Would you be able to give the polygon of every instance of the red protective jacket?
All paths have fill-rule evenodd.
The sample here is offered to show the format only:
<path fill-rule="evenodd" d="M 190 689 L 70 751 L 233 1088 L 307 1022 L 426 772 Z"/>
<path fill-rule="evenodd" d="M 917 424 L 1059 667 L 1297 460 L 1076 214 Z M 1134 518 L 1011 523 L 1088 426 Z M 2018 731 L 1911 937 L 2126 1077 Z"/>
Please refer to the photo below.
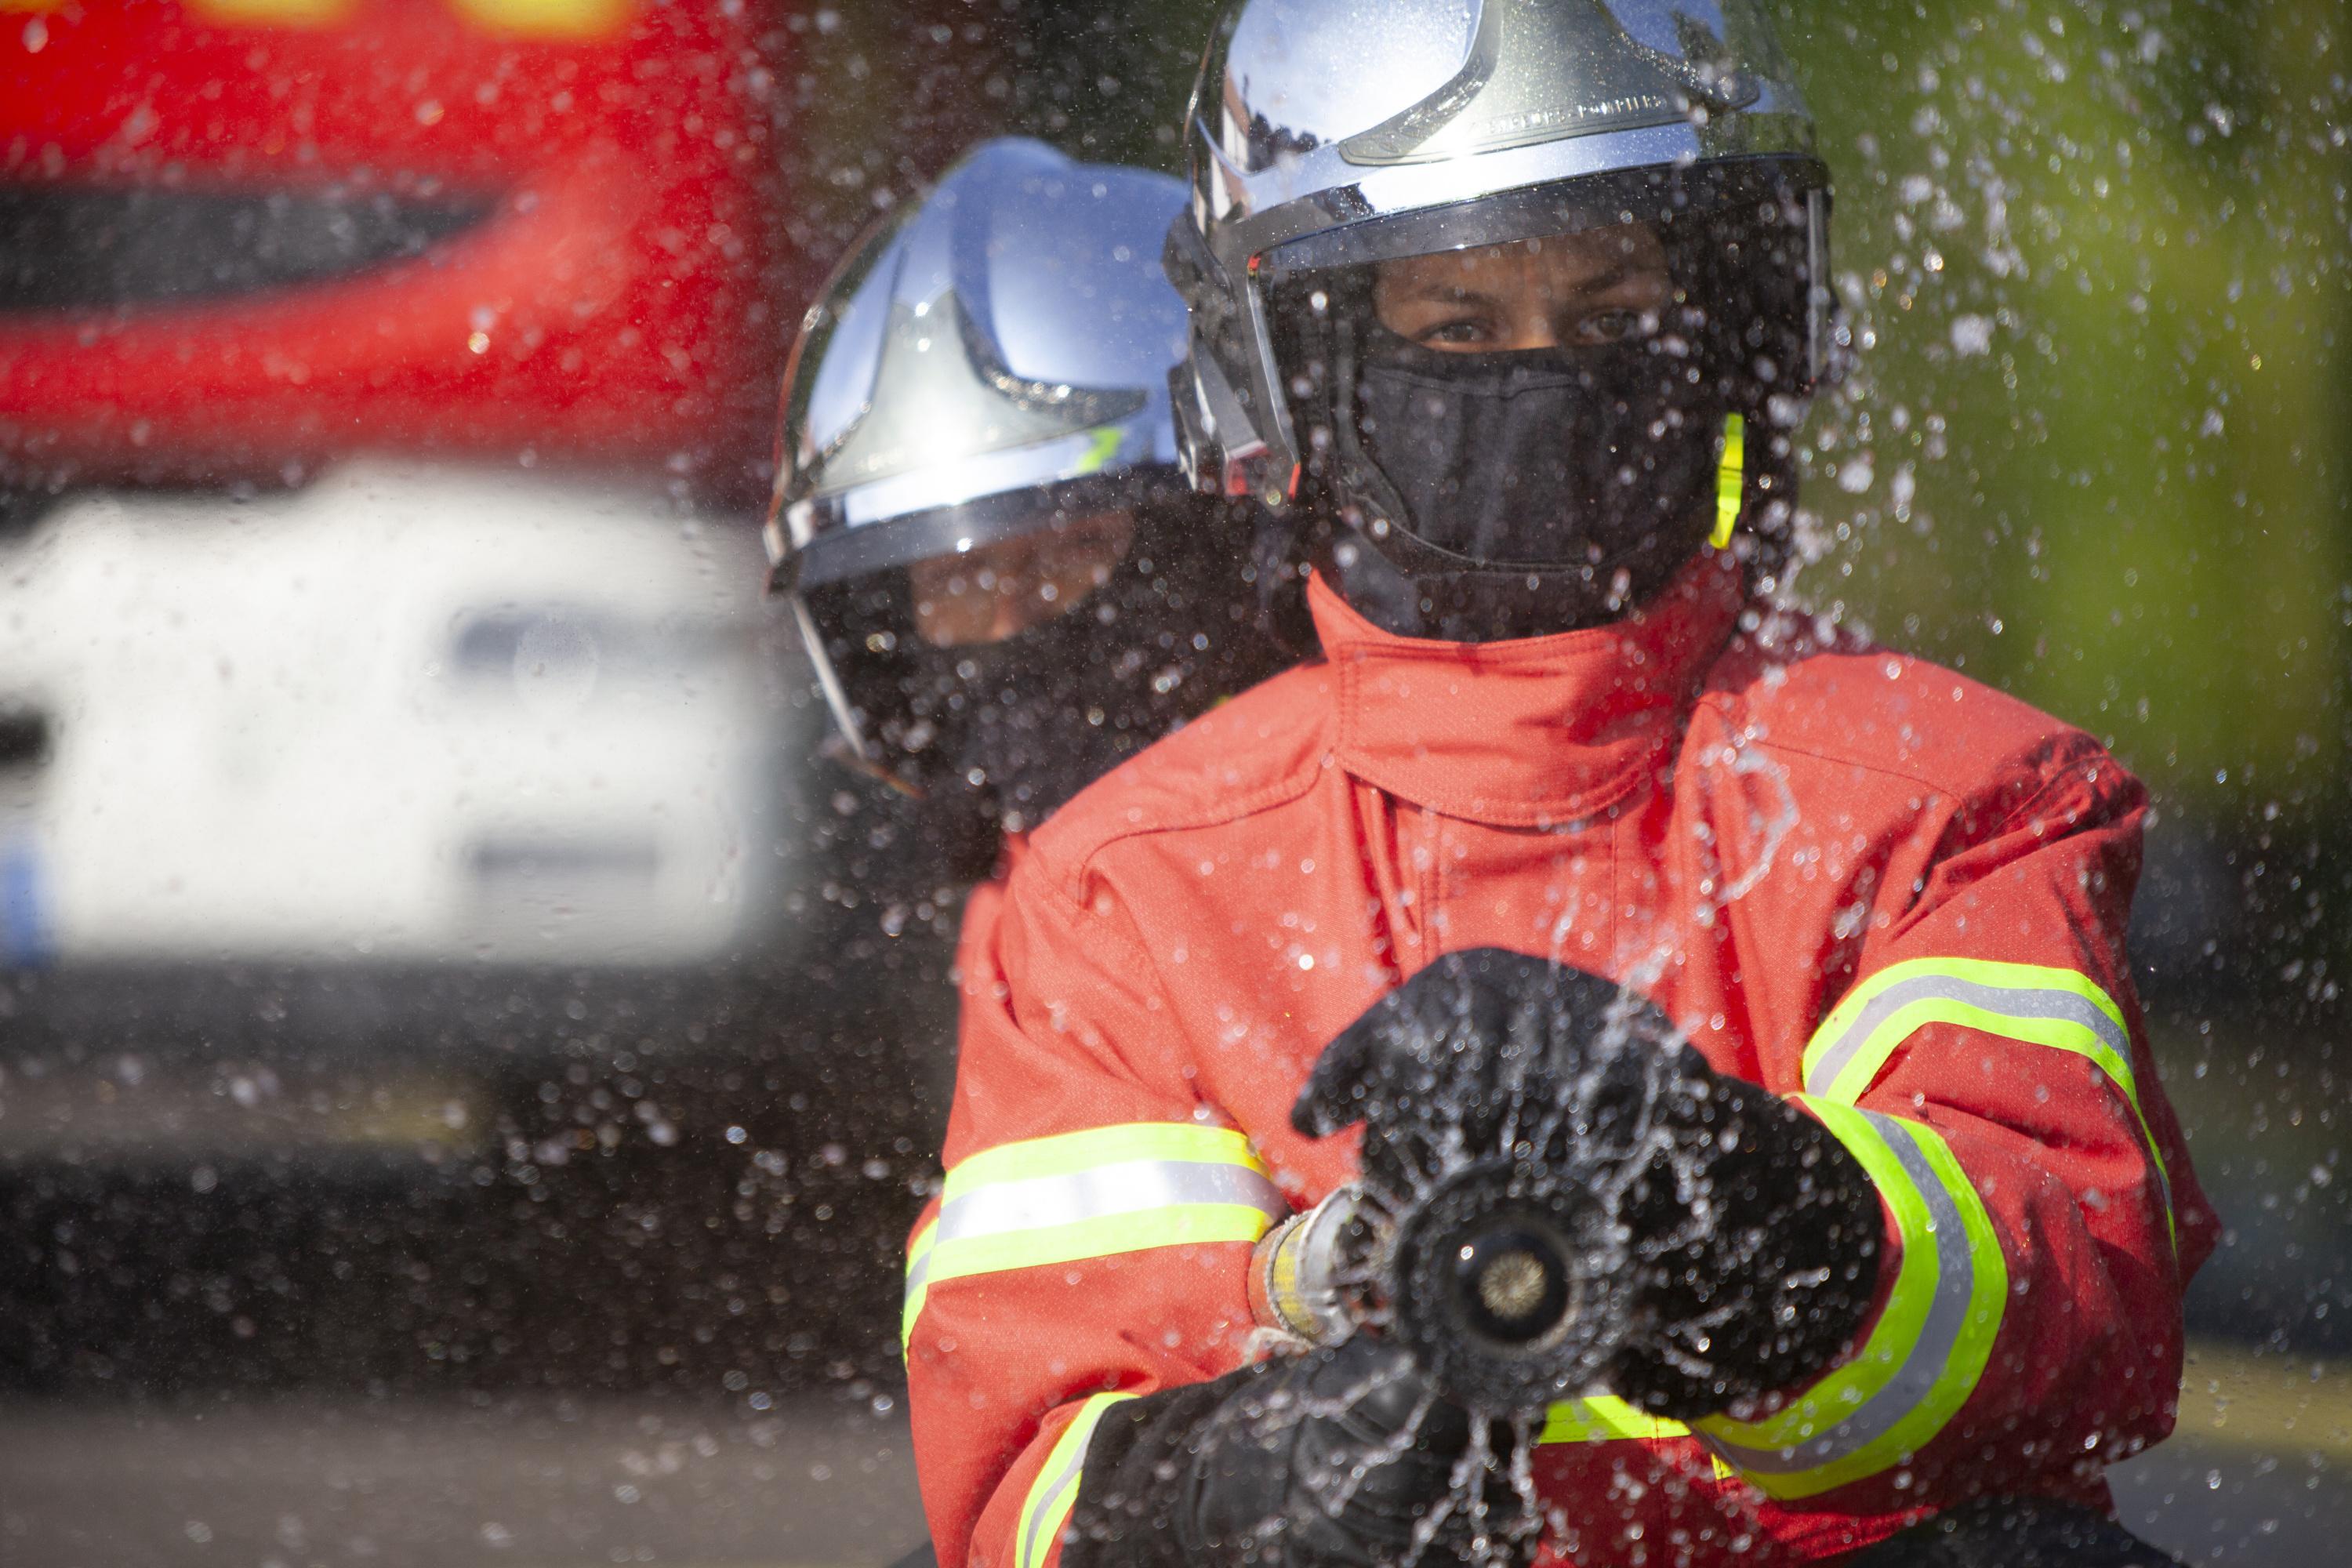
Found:
<path fill-rule="evenodd" d="M 1944 668 L 1747 612 L 1735 568 L 1707 555 L 1642 615 L 1611 627 L 1485 647 L 1403 639 L 1374 629 L 1318 583 L 1310 596 L 1326 656 L 1229 703 L 1102 780 L 1039 830 L 1000 899 L 982 900 L 965 931 L 961 1066 L 942 1194 L 909 1255 L 908 1364 L 919 1471 L 940 1561 L 980 1568 L 1053 1568 L 1093 1424 L 1107 1401 L 1224 1373 L 1242 1359 L 1249 1245 L 1271 1222 L 1352 1177 L 1354 1136 L 1313 1143 L 1291 1131 L 1291 1101 L 1327 1041 L 1438 952 L 1490 945 L 1557 957 L 1644 991 L 1718 1068 L 1797 1099 L 1855 1152 L 1885 1200 L 1887 1250 L 1877 1306 L 1845 1361 L 1760 1421 L 1655 1422 L 1605 1396 L 1555 1407 L 1535 1468 L 1561 1521 L 1549 1552 L 1576 1565 L 1831 1562 L 1958 1498 L 1997 1489 L 2105 1501 L 2102 1467 L 2168 1431 L 2179 1378 L 2181 1289 L 2214 1228 L 2149 1060 L 2122 949 L 2144 810 L 2141 788 L 2093 740 Z"/>

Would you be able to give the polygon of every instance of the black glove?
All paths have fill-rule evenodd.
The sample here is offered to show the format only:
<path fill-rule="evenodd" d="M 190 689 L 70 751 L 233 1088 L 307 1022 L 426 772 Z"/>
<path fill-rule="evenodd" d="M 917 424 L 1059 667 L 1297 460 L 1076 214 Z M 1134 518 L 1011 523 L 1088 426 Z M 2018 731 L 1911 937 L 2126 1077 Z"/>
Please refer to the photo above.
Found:
<path fill-rule="evenodd" d="M 1827 1368 L 1856 1333 L 1875 1289 L 1883 1220 L 1875 1188 L 1853 1155 L 1813 1119 L 1758 1086 L 1716 1073 L 1654 1005 L 1584 971 L 1493 948 L 1445 955 L 1371 1007 L 1327 1047 L 1293 1113 L 1301 1132 L 1322 1137 L 1361 1121 L 1366 1192 L 1404 1223 L 1452 1174 L 1479 1162 L 1502 1163 L 1523 1186 L 1565 1185 L 1592 1200 L 1604 1222 L 1585 1230 L 1621 1238 L 1622 1255 L 1584 1254 L 1596 1299 L 1621 1319 L 1604 1350 L 1607 1382 L 1622 1395 L 1651 1412 L 1686 1418 L 1720 1412 L 1756 1396 L 1793 1386 Z M 1410 1287 L 1412 1259 L 1394 1277 Z"/>
<path fill-rule="evenodd" d="M 1360 1333 L 1335 1348 L 1264 1362 L 1210 1382 L 1113 1405 L 1105 1411 L 1088 1446 L 1062 1560 L 1066 1568 L 1392 1568 L 1417 1561 L 1431 1564 L 1520 1563 L 1531 1552 L 1537 1522 L 1510 1489 L 1503 1456 L 1470 1464 L 1472 1418 L 1436 1395 L 1403 1351 Z"/>

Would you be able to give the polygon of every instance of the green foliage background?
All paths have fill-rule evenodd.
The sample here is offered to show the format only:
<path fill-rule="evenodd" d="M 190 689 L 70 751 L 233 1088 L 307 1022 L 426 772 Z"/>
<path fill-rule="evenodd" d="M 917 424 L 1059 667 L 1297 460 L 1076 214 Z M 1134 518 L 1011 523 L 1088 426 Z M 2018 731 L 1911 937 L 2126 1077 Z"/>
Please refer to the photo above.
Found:
<path fill-rule="evenodd" d="M 2347 784 L 2346 677 L 2352 648 L 2352 429 L 2347 363 L 2351 31 L 2338 8 L 2274 0 L 2232 5 L 1922 2 L 1792 9 L 1789 25 L 1839 182 L 1838 265 L 1861 349 L 1861 374 L 1814 422 L 1811 499 L 1829 526 L 1832 553 L 1801 579 L 1814 603 L 1848 605 L 1884 636 L 1940 656 L 2108 737 L 2167 799 L 2205 814 L 2291 815 L 2321 826 L 2343 805 Z"/>

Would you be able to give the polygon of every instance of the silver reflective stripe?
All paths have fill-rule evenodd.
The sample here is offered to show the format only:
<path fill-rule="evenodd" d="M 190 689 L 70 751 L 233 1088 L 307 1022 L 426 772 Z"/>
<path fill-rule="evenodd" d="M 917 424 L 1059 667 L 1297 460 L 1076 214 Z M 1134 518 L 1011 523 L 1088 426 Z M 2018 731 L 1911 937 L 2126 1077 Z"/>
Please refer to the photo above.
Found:
<path fill-rule="evenodd" d="M 904 1295 L 911 1300 L 926 1285 L 936 1247 L 926 1249 L 911 1261 L 907 1272 Z"/>
<path fill-rule="evenodd" d="M 1742 1447 L 1701 1431 L 1700 1439 L 1740 1470 L 1780 1475 L 1809 1469 L 1858 1450 L 1893 1428 L 1934 1389 L 1950 1360 L 1969 1320 L 1976 1267 L 1966 1229 L 1955 1202 L 1905 1124 L 1895 1119 L 1864 1111 L 1883 1137 L 1927 1205 L 1936 1247 L 1937 1281 L 1927 1313 L 1901 1366 L 1876 1393 L 1827 1432 L 1782 1449 Z"/>
<path fill-rule="evenodd" d="M 1050 1527 L 1058 1528 L 1060 1521 L 1053 1517 L 1065 1511 L 1055 1506 L 1065 1487 L 1072 1485 L 1081 1469 L 1091 1441 L 1092 1430 L 1112 1401 L 1107 1400 L 1082 1409 L 1073 1423 L 1084 1423 L 1086 1429 L 1072 1448 L 1063 1468 L 1032 1487 L 1032 1495 L 1038 1500 L 1018 1557 L 1022 1563 L 1034 1564 L 1039 1562 L 1040 1536 Z"/>
<path fill-rule="evenodd" d="M 1895 983 L 1869 1001 L 1839 1039 L 1821 1056 L 1806 1077 L 1807 1092 L 1824 1095 L 1885 1022 L 1906 1005 L 1926 998 L 1952 999 L 1997 1015 L 2069 1021 L 2091 1030 L 2126 1064 L 2130 1061 L 2130 1043 L 2122 1026 L 2089 999 L 2076 993 L 2054 988 L 2009 988 L 1960 979 L 1946 974 L 1928 974 Z"/>
<path fill-rule="evenodd" d="M 1093 1167 L 1077 1173 L 986 1184 L 943 1205 L 933 1247 L 988 1236 L 1075 1224 L 1105 1216 L 1192 1205 L 1228 1205 L 1255 1208 L 1276 1221 L 1289 1217 L 1290 1206 L 1269 1178 L 1246 1166 L 1229 1163 L 1139 1160 Z"/>
<path fill-rule="evenodd" d="M 1041 1504 L 1033 1514 L 1028 1536 L 1024 1545 L 1024 1562 L 1034 1563 L 1038 1560 L 1039 1538 L 1046 1528 L 1049 1519 L 1057 1510 L 1050 1505 L 1062 1487 L 1070 1481 L 1082 1468 L 1087 1446 L 1082 1443 L 1071 1455 L 1064 1468 L 1046 1481 L 1041 1494 Z"/>

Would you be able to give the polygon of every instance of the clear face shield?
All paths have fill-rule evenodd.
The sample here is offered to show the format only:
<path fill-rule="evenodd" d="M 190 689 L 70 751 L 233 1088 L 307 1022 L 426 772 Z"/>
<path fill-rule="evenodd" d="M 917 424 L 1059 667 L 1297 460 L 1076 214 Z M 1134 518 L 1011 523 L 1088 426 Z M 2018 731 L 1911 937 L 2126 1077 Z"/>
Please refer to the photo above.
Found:
<path fill-rule="evenodd" d="M 921 793 L 952 772 L 950 735 L 993 710 L 1009 710 L 1054 680 L 1050 662 L 1069 659 L 1071 640 L 1118 639 L 1120 621 L 1149 609 L 1152 593 L 1130 581 L 1139 574 L 1138 544 L 1164 531 L 1170 509 L 1188 504 L 1173 485 L 1108 480 L 1003 495 L 894 520 L 856 537 L 856 550 L 814 551 L 788 563 L 782 576 L 830 706 L 855 762 L 905 792 Z"/>

